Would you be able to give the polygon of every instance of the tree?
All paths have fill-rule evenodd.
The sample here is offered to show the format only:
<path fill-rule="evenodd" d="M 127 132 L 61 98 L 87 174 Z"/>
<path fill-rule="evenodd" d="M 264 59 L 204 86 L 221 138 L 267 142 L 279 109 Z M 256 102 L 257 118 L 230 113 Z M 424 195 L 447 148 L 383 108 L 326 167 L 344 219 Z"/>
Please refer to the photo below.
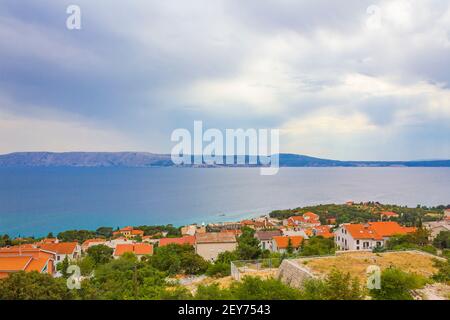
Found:
<path fill-rule="evenodd" d="M 408 273 L 396 268 L 389 268 L 384 270 L 381 274 L 381 289 L 374 289 L 370 290 L 370 294 L 373 299 L 380 300 L 412 300 L 411 290 L 420 288 L 427 282 L 424 278 L 417 275 L 411 274 Z"/>
<path fill-rule="evenodd" d="M 325 238 L 321 236 L 315 236 L 306 241 L 302 241 L 302 249 L 300 253 L 301 256 L 309 256 L 320 255 L 333 254 L 335 251 L 335 246 L 333 238 Z"/>
<path fill-rule="evenodd" d="M 232 283 L 229 289 L 233 299 L 242 300 L 297 300 L 300 296 L 300 292 L 297 290 L 283 283 L 279 280 L 271 278 L 267 279 L 262 279 L 259 277 L 255 277 L 245 276 L 242 281 Z"/>
<path fill-rule="evenodd" d="M 47 236 L 47 238 L 54 238 L 54 236 L 52 232 L 49 232 Z"/>
<path fill-rule="evenodd" d="M 70 263 L 68 259 L 68 256 L 66 255 L 62 262 L 57 265 L 57 270 L 61 272 L 62 276 L 65 278 L 66 278 L 70 275 L 67 272 L 67 270 L 70 265 Z"/>
<path fill-rule="evenodd" d="M 221 252 L 216 259 L 214 263 L 209 265 L 207 272 L 206 272 L 208 276 L 212 276 L 223 277 L 230 275 L 231 271 L 231 261 L 238 260 L 238 257 L 236 252 L 224 251 L 226 252 Z"/>
<path fill-rule="evenodd" d="M 240 259 L 245 260 L 256 259 L 261 256 L 262 252 L 259 246 L 259 242 L 254 236 L 255 232 L 256 231 L 250 228 L 246 227 L 242 229 L 242 233 L 238 240 L 238 245 L 236 249 L 237 254 Z"/>
<path fill-rule="evenodd" d="M 433 245 L 436 247 L 441 249 L 445 249 L 450 248 L 450 231 L 441 231 L 436 237 L 433 241 Z"/>
<path fill-rule="evenodd" d="M 443 261 L 435 259 L 434 264 L 434 266 L 438 269 L 437 273 L 433 275 L 433 279 L 436 281 L 446 283 L 450 282 L 450 255 L 447 259 L 447 261 Z"/>
<path fill-rule="evenodd" d="M 286 251 L 288 254 L 292 254 L 293 253 L 293 249 L 292 242 L 291 238 L 288 238 L 288 243 Z"/>
<path fill-rule="evenodd" d="M 301 296 L 306 300 L 360 300 L 364 298 L 364 291 L 359 281 L 356 277 L 352 277 L 349 273 L 343 273 L 335 269 L 329 273 L 325 279 L 310 279 L 305 281 Z"/>
<path fill-rule="evenodd" d="M 197 254 L 192 246 L 188 245 L 169 244 L 167 246 L 156 248 L 154 255 L 148 258 L 148 263 L 155 268 L 161 271 L 167 272 L 170 275 L 181 273 L 190 274 L 200 274 L 205 272 L 210 264 Z"/>
<path fill-rule="evenodd" d="M 67 230 L 69 231 L 60 232 L 57 237 L 63 242 L 72 242 L 76 241 L 80 243 L 84 242 L 86 240 L 96 237 L 96 233 L 92 231 L 86 230 Z"/>
<path fill-rule="evenodd" d="M 113 233 L 113 228 L 111 227 L 100 227 L 96 230 L 96 234 L 99 236 L 101 236 L 107 238 L 111 238 Z"/>
<path fill-rule="evenodd" d="M 113 249 L 105 245 L 96 245 L 88 248 L 87 253 L 88 257 L 92 258 L 93 262 L 97 265 L 104 264 L 108 262 L 112 259 Z"/>
<path fill-rule="evenodd" d="M 48 274 L 42 274 L 35 271 L 26 273 L 22 271 L 20 272 L 11 274 L 10 276 L 4 279 L 0 280 L 0 300 L 67 300 L 72 298 L 72 292 L 67 288 L 65 279 L 59 278 L 54 278 Z"/>

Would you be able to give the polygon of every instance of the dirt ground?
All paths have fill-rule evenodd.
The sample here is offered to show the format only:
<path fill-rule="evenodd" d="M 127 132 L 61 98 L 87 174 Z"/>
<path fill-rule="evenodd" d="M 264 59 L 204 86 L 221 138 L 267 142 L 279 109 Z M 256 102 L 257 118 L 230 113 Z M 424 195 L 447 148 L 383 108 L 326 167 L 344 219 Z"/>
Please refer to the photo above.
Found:
<path fill-rule="evenodd" d="M 428 255 L 414 252 L 390 252 L 382 253 L 360 252 L 350 252 L 331 257 L 313 258 L 306 258 L 297 260 L 298 263 L 307 267 L 315 274 L 319 276 L 325 275 L 334 268 L 345 272 L 349 272 L 353 275 L 357 276 L 360 280 L 365 281 L 367 277 L 366 271 L 368 266 L 375 265 L 379 267 L 383 270 L 391 266 L 399 268 L 404 271 L 417 274 L 428 277 L 437 271 L 433 264 L 433 257 Z"/>

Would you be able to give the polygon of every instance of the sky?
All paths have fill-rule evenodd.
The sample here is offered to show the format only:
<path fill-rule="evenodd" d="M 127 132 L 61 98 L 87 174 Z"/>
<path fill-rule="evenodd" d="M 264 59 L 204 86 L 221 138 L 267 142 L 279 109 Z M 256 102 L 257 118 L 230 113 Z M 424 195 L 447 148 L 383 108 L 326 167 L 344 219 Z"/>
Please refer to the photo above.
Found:
<path fill-rule="evenodd" d="M 169 139 L 173 130 L 179 128 L 193 129 L 193 120 L 202 120 L 204 128 L 233 129 L 280 129 L 280 151 L 341 160 L 389 160 L 450 159 L 450 2 L 446 0 L 331 1 L 271 0 L 166 0 L 162 1 L 144 0 L 67 0 L 1 0 L 0 7 L 0 153 L 23 151 L 142 151 L 168 154 L 175 143 Z M 81 30 L 66 29 L 67 6 L 77 4 L 81 10 Z"/>

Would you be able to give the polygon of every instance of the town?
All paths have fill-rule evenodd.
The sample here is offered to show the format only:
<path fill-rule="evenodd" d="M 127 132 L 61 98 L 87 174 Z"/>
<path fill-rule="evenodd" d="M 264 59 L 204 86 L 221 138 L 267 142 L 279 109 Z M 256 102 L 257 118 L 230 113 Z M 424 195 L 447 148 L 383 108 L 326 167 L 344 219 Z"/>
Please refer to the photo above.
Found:
<path fill-rule="evenodd" d="M 448 299 L 450 294 L 449 278 L 450 224 L 450 208 L 410 208 L 395 206 L 388 206 L 373 202 L 361 203 L 348 202 L 341 205 L 326 205 L 277 211 L 257 218 L 231 222 L 186 225 L 179 228 L 171 226 L 128 226 L 116 229 L 104 227 L 96 231 L 76 230 L 62 232 L 56 236 L 52 234 L 40 239 L 26 238 L 11 239 L 6 235 L 0 237 L 0 281 L 5 283 L 15 277 L 39 273 L 61 282 L 71 276 L 67 269 L 71 265 L 79 266 L 83 281 L 98 281 L 107 266 L 120 269 L 119 263 L 126 260 L 133 261 L 132 266 L 150 267 L 159 273 L 165 292 L 184 291 L 183 297 L 200 293 L 210 286 L 218 290 L 224 290 L 238 282 L 247 281 L 253 276 L 262 281 L 278 281 L 285 289 L 301 291 L 307 281 L 327 281 L 327 277 L 334 272 L 346 274 L 363 283 L 366 275 L 351 269 L 357 264 L 372 258 L 375 265 L 389 263 L 380 270 L 387 272 L 396 266 L 395 272 L 404 272 L 408 267 L 413 275 L 420 275 L 430 297 Z M 402 297 L 426 298 L 426 294 L 418 294 L 420 287 L 408 290 Z M 355 261 L 350 266 L 347 261 Z"/>

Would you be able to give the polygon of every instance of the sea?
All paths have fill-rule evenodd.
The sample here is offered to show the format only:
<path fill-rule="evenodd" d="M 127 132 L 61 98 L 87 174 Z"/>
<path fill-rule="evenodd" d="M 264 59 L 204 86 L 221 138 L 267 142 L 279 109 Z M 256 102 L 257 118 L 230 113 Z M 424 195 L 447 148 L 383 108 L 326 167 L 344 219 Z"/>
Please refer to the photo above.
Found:
<path fill-rule="evenodd" d="M 55 234 L 61 231 L 75 229 L 85 229 L 94 230 L 102 226 L 116 227 L 146 225 L 172 224 L 176 226 L 192 223 L 204 223 L 230 221 L 264 215 L 274 210 L 321 204 L 368 201 L 411 206 L 423 205 L 430 206 L 450 204 L 450 168 L 407 168 L 403 167 L 373 168 L 364 167 L 356 168 L 310 168 L 281 168 L 277 174 L 272 176 L 261 176 L 259 168 L 183 168 L 164 167 L 160 168 L 0 168 L 0 233 L 12 236 L 44 236 L 51 231 Z"/>

